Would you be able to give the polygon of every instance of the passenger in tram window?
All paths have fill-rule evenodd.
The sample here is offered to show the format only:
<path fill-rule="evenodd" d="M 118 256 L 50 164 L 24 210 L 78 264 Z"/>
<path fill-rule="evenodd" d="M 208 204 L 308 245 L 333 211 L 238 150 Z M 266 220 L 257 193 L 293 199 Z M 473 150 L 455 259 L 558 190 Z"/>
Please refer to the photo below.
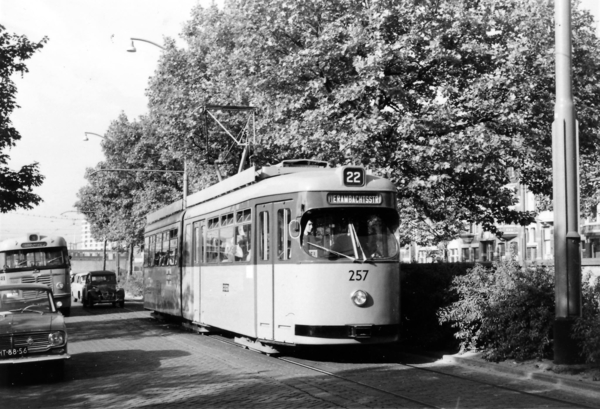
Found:
<path fill-rule="evenodd" d="M 319 249 L 309 243 L 313 243 L 319 245 L 319 241 L 314 232 L 314 226 L 312 220 L 309 219 L 306 224 L 304 228 L 304 235 L 302 245 L 304 250 L 308 252 L 312 257 L 319 257 Z"/>
<path fill-rule="evenodd" d="M 244 228 L 246 226 L 238 226 L 237 229 L 236 240 L 235 257 L 235 261 L 246 261 L 248 254 L 248 239 L 245 233 Z"/>

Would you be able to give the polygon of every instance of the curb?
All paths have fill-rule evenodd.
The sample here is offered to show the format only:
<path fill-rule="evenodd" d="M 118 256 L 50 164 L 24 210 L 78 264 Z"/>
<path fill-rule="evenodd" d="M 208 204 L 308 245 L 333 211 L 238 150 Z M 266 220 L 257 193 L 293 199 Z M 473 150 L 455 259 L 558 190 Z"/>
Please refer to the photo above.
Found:
<path fill-rule="evenodd" d="M 497 364 L 467 357 L 462 357 L 454 355 L 444 355 L 442 361 L 463 365 L 483 368 L 506 374 L 520 376 L 529 379 L 537 380 L 559 386 L 565 386 L 569 387 L 597 393 L 600 391 L 600 383 L 596 383 L 584 380 L 576 380 L 564 377 L 558 374 L 551 374 L 540 371 L 533 371 L 523 370 L 518 368 L 502 366 Z"/>

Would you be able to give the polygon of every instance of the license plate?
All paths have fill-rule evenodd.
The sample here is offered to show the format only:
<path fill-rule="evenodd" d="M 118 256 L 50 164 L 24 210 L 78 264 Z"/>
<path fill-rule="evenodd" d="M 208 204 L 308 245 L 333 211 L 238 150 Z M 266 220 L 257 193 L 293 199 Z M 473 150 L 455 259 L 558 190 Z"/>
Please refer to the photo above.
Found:
<path fill-rule="evenodd" d="M 5 358 L 9 358 L 20 357 L 28 354 L 28 348 L 26 347 L 20 347 L 22 348 L 4 349 L 0 349 L 0 359 Z"/>

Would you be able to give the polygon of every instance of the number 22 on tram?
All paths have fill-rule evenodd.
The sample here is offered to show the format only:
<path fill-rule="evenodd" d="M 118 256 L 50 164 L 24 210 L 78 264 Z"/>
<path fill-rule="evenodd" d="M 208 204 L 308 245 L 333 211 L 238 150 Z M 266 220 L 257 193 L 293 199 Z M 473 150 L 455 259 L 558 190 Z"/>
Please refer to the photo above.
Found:
<path fill-rule="evenodd" d="M 400 294 L 398 244 L 393 233 L 398 225 L 395 187 L 389 180 L 368 174 L 363 167 L 328 168 L 322 161 L 285 161 L 280 164 L 256 170 L 252 168 L 188 197 L 188 207 L 182 212 L 181 201 L 148 215 L 145 242 L 145 308 L 159 313 L 177 316 L 202 331 L 218 328 L 239 334 L 237 341 L 267 352 L 279 345 L 371 344 L 392 342 L 398 339 Z"/>

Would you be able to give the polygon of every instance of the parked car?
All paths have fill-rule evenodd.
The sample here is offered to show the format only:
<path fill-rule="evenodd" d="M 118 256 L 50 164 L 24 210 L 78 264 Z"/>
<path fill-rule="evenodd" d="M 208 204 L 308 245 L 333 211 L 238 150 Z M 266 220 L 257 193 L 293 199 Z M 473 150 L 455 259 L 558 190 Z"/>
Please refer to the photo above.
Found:
<path fill-rule="evenodd" d="M 85 307 L 90 308 L 95 304 L 106 303 L 112 303 L 113 306 L 118 306 L 124 309 L 124 298 L 125 296 L 124 289 L 118 287 L 116 274 L 111 271 L 99 270 L 101 271 L 91 271 L 86 274 L 82 294 L 82 302 Z"/>
<path fill-rule="evenodd" d="M 10 285 L 0 285 L 0 366 L 14 364 L 21 364 L 33 362 L 47 362 L 53 365 L 57 374 L 62 377 L 64 370 L 64 361 L 70 358 L 67 345 L 68 339 L 65 319 L 58 309 L 63 304 L 54 300 L 51 288 L 42 284 L 12 284 Z"/>
<path fill-rule="evenodd" d="M 80 301 L 81 303 L 82 299 L 83 289 L 85 285 L 86 278 L 89 272 L 82 273 L 77 273 L 72 275 L 71 280 L 71 290 L 72 300 L 75 302 Z"/>

